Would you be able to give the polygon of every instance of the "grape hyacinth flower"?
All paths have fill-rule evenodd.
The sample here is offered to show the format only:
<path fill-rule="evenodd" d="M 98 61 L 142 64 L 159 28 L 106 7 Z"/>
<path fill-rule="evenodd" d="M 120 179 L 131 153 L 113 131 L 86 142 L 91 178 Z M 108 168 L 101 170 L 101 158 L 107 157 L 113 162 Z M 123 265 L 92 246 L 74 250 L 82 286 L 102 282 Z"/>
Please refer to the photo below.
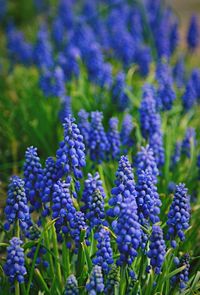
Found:
<path fill-rule="evenodd" d="M 85 221 L 85 217 L 84 213 L 80 211 L 76 211 L 73 215 L 69 220 L 70 231 L 70 235 L 73 241 L 74 241 L 75 247 L 75 253 L 77 253 L 79 247 L 80 241 L 80 235 L 82 230 L 86 230 L 87 228 L 86 222 Z"/>
<path fill-rule="evenodd" d="M 179 287 L 181 291 L 182 290 L 186 288 L 186 283 L 188 282 L 189 278 L 190 261 L 190 257 L 188 253 L 184 254 L 180 260 L 176 257 L 174 262 L 178 268 L 184 266 L 186 267 L 181 271 L 181 272 L 176 275 L 172 277 L 171 282 L 173 284 L 177 282 L 179 283 Z"/>
<path fill-rule="evenodd" d="M 199 68 L 194 68 L 196 69 L 193 69 L 191 73 L 190 80 L 192 81 L 194 90 L 195 90 L 195 95 L 199 102 L 200 98 L 200 72 Z"/>
<path fill-rule="evenodd" d="M 7 248 L 7 258 L 6 262 L 3 267 L 5 274 L 9 277 L 9 281 L 13 284 L 17 280 L 20 284 L 24 282 L 24 276 L 25 276 L 27 272 L 25 266 L 24 249 L 20 246 L 24 243 L 19 239 L 20 238 L 14 237 L 10 240 L 10 244 Z"/>
<path fill-rule="evenodd" d="M 59 113 L 59 117 L 62 123 L 64 123 L 66 117 L 72 116 L 71 98 L 70 96 L 65 95 L 65 96 L 61 98 L 61 108 Z"/>
<path fill-rule="evenodd" d="M 92 197 L 95 191 L 97 190 L 101 191 L 100 192 L 104 199 L 105 197 L 105 193 L 103 188 L 103 184 L 101 180 L 98 172 L 97 171 L 93 177 L 92 174 L 89 173 L 87 178 L 84 183 L 84 188 L 81 201 L 84 203 L 84 206 L 80 209 L 84 212 L 89 209 L 89 204 L 91 203 Z"/>
<path fill-rule="evenodd" d="M 185 80 L 185 68 L 184 59 L 182 55 L 177 61 L 173 69 L 173 76 L 175 80 L 176 84 L 178 88 L 182 88 L 184 86 Z"/>
<path fill-rule="evenodd" d="M 43 175 L 42 179 L 40 183 L 40 192 L 41 200 L 43 204 L 43 210 L 42 215 L 45 216 L 49 215 L 50 213 L 50 204 L 52 200 L 52 196 L 54 184 L 56 183 L 59 177 L 59 173 L 56 163 L 52 157 L 48 157 L 45 163 L 45 167 L 43 171 Z"/>
<path fill-rule="evenodd" d="M 72 273 L 67 279 L 66 282 L 65 286 L 64 295 L 77 295 L 79 294 L 78 285 L 76 278 Z"/>
<path fill-rule="evenodd" d="M 40 184 L 43 177 L 43 171 L 39 156 L 38 157 L 37 149 L 32 146 L 28 148 L 27 149 L 25 155 L 25 161 L 23 169 L 24 170 L 24 174 L 25 190 L 27 198 L 31 205 L 30 210 L 30 212 L 36 211 L 41 208 L 40 188 Z"/>
<path fill-rule="evenodd" d="M 24 182 L 24 181 L 17 176 L 13 176 L 10 180 L 10 182 L 8 190 L 8 196 L 6 202 L 5 212 L 6 218 L 6 222 L 4 226 L 5 230 L 9 230 L 11 224 L 13 224 L 18 221 L 19 221 L 19 225 L 22 230 L 25 231 L 31 226 L 31 219 L 29 211 L 28 201 L 25 193 Z"/>
<path fill-rule="evenodd" d="M 133 121 L 133 119 L 131 115 L 130 114 L 126 114 L 124 117 L 122 124 L 120 135 L 122 145 L 125 147 L 125 151 L 123 152 L 127 152 L 127 150 L 133 146 L 132 132 L 134 128 Z"/>
<path fill-rule="evenodd" d="M 85 215 L 87 220 L 89 221 L 89 224 L 91 229 L 98 226 L 102 224 L 106 225 L 105 218 L 104 199 L 104 197 L 99 189 L 96 189 L 91 196 L 88 197 L 87 203 L 88 209 Z"/>
<path fill-rule="evenodd" d="M 142 234 L 139 222 L 138 221 L 136 201 L 131 195 L 123 200 L 121 206 L 120 211 L 118 215 L 118 219 L 116 221 L 113 225 L 114 231 L 117 237 L 116 241 L 118 246 L 118 249 L 120 253 L 120 256 L 117 261 L 117 265 L 121 266 L 125 264 L 131 265 L 137 255 L 137 250 L 141 243 L 141 236 Z"/>
<path fill-rule="evenodd" d="M 150 259 L 150 264 L 151 266 L 154 270 L 156 274 L 158 274 L 162 271 L 161 270 L 165 257 L 166 251 L 166 247 L 165 242 L 163 238 L 163 233 L 161 227 L 159 226 L 154 225 L 152 228 L 152 233 L 150 237 L 150 248 L 148 252 L 147 251 L 147 255 Z"/>
<path fill-rule="evenodd" d="M 49 69 L 53 66 L 53 62 L 52 49 L 51 45 L 49 41 L 48 31 L 47 31 L 46 27 L 42 26 L 39 31 L 38 34 L 35 46 L 34 45 L 33 55 L 34 61 L 37 66 L 41 69 Z"/>
<path fill-rule="evenodd" d="M 198 47 L 200 39 L 200 32 L 199 27 L 198 20 L 196 15 L 193 15 L 190 20 L 189 29 L 188 27 L 187 41 L 189 49 L 194 50 Z"/>
<path fill-rule="evenodd" d="M 189 111 L 192 108 L 196 101 L 196 92 L 194 87 L 193 82 L 190 78 L 186 85 L 185 91 L 182 96 L 182 100 L 183 106 L 185 111 Z"/>
<path fill-rule="evenodd" d="M 159 130 L 160 128 L 161 123 L 160 116 L 156 111 L 156 104 L 154 96 L 155 92 L 154 88 L 150 85 L 146 84 L 143 88 L 143 95 L 139 111 L 140 113 L 140 122 L 142 134 L 145 139 L 149 139 L 150 134 L 153 134 Z"/>
<path fill-rule="evenodd" d="M 163 143 L 163 134 L 161 130 L 159 130 L 153 134 L 151 134 L 149 140 L 149 144 L 150 148 L 152 148 L 154 155 L 154 157 L 156 161 L 157 167 L 159 168 L 163 166 L 165 161 L 165 153 Z"/>
<path fill-rule="evenodd" d="M 104 285 L 102 271 L 101 267 L 97 265 L 95 265 L 92 270 L 89 281 L 86 285 L 86 290 L 88 291 L 88 295 L 92 295 L 99 294 L 104 291 Z"/>
<path fill-rule="evenodd" d="M 185 185 L 180 183 L 180 184 L 176 186 L 176 190 L 175 191 L 173 200 L 169 210 L 167 223 L 168 227 L 167 239 L 170 239 L 172 247 L 176 248 L 176 243 L 175 239 L 177 235 L 180 239 L 182 242 L 185 238 L 184 231 L 185 230 L 189 227 L 190 215 L 190 198 L 188 194 L 187 188 L 185 188 Z"/>
<path fill-rule="evenodd" d="M 89 146 L 89 151 L 91 160 L 96 162 L 99 164 L 104 160 L 105 160 L 107 156 L 107 152 L 109 151 L 109 144 L 104 128 L 102 124 L 103 114 L 100 112 L 96 111 L 91 113 L 91 123 L 89 141 L 90 145 Z"/>
<path fill-rule="evenodd" d="M 196 143 L 195 136 L 196 136 L 194 128 L 188 128 L 186 131 L 185 136 L 182 142 L 181 150 L 182 154 L 189 158 L 190 158 L 191 154 L 191 150 L 192 144 L 195 145 Z"/>
<path fill-rule="evenodd" d="M 170 51 L 171 55 L 174 53 L 179 43 L 180 38 L 179 33 L 179 26 L 178 21 L 174 21 L 176 22 L 172 25 L 170 32 L 169 40 L 170 42 Z"/>
<path fill-rule="evenodd" d="M 116 173 L 115 187 L 111 190 L 111 191 L 112 196 L 109 201 L 109 205 L 112 207 L 108 209 L 107 214 L 108 215 L 112 217 L 119 216 L 122 204 L 122 202 L 126 199 L 132 200 L 131 199 L 135 200 L 137 196 L 137 193 L 135 189 L 135 183 L 134 179 L 133 170 L 127 156 L 121 156 L 119 163 L 118 169 Z"/>
<path fill-rule="evenodd" d="M 107 281 L 105 287 L 105 294 L 110 295 L 114 295 L 114 293 L 115 287 L 119 286 L 120 278 L 119 272 L 119 268 L 114 264 L 112 265 L 107 277 Z"/>
<path fill-rule="evenodd" d="M 120 137 L 118 129 L 118 119 L 113 117 L 109 121 L 109 130 L 107 136 L 109 142 L 110 148 L 110 155 L 113 160 L 118 159 L 119 159 L 120 151 Z"/>
<path fill-rule="evenodd" d="M 70 116 L 66 118 L 65 119 L 63 124 L 64 130 L 64 139 L 60 144 L 60 146 L 56 154 L 57 161 L 56 162 L 57 167 L 61 169 L 64 176 L 65 175 L 73 177 L 74 175 L 76 182 L 75 181 L 76 189 L 79 189 L 79 186 L 78 179 L 82 178 L 82 173 L 81 168 L 85 166 L 86 162 L 85 161 L 85 146 L 83 142 L 83 137 L 80 133 L 80 131 L 75 123 L 75 119 Z"/>
<path fill-rule="evenodd" d="M 175 144 L 173 153 L 171 157 L 171 169 L 173 169 L 180 160 L 181 156 L 181 147 L 182 143 L 179 141 L 177 142 L 175 143 L 177 144 Z"/>
<path fill-rule="evenodd" d="M 101 228 L 98 233 L 97 231 L 94 236 L 94 237 L 97 241 L 97 251 L 93 260 L 92 259 L 94 265 L 98 265 L 101 266 L 103 272 L 108 273 L 110 269 L 110 265 L 113 264 L 114 260 L 113 259 L 113 252 L 111 246 L 110 238 L 110 234 L 108 230 L 104 228 Z"/>
<path fill-rule="evenodd" d="M 138 181 L 136 187 L 137 192 L 137 196 L 136 200 L 138 208 L 138 215 L 140 224 L 145 225 L 149 225 L 149 223 L 153 224 L 157 223 L 160 219 L 159 218 L 161 202 L 155 185 L 152 180 L 152 175 L 151 171 L 147 170 L 141 170 L 139 174 L 138 175 Z"/>
<path fill-rule="evenodd" d="M 62 241 L 62 238 L 61 233 L 66 234 L 70 232 L 69 221 L 74 218 L 73 217 L 76 211 L 75 207 L 74 207 L 69 188 L 70 184 L 63 181 L 58 180 L 58 181 L 54 186 L 52 198 L 52 204 L 53 202 L 52 209 L 52 218 L 55 219 L 57 218 L 55 225 L 56 231 L 58 235 L 58 239 Z"/>
<path fill-rule="evenodd" d="M 141 150 L 137 153 L 135 161 L 136 171 L 138 177 L 142 170 L 147 170 L 152 173 L 151 174 L 153 183 L 156 184 L 158 180 L 157 181 L 158 174 L 159 176 L 159 171 L 153 154 L 153 150 L 148 145 L 145 147 L 141 147 Z"/>
<path fill-rule="evenodd" d="M 135 61 L 137 64 L 139 68 L 139 73 L 144 77 L 146 77 L 148 75 L 151 61 L 152 61 L 151 50 L 149 47 L 145 46 L 139 46 L 141 47 L 137 48 L 135 55 Z"/>
<path fill-rule="evenodd" d="M 163 83 L 159 85 L 158 91 L 157 94 L 157 108 L 162 110 L 165 111 L 169 110 L 172 108 L 174 100 L 175 100 L 176 96 L 175 92 L 171 83 L 167 82 L 165 83 L 163 85 Z"/>
<path fill-rule="evenodd" d="M 125 92 L 126 87 L 127 89 L 125 78 L 125 74 L 122 72 L 120 72 L 115 78 L 114 83 L 112 89 L 112 99 L 114 104 L 116 104 L 119 110 L 120 111 L 124 111 L 129 105 L 129 98 Z"/>
<path fill-rule="evenodd" d="M 89 113 L 87 112 L 83 109 L 81 109 L 78 114 L 79 119 L 78 126 L 79 129 L 83 137 L 86 148 L 87 147 L 89 146 L 89 142 L 90 128 L 90 124 L 88 120 L 89 116 Z"/>

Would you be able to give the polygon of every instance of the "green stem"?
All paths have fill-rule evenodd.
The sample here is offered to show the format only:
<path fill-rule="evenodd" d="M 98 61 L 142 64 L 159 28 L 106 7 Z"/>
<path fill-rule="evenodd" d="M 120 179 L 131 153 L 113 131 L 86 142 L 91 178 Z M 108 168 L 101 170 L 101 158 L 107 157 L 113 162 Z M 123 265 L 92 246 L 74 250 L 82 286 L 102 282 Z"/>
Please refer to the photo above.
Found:
<path fill-rule="evenodd" d="M 64 267 L 66 268 L 66 272 L 64 277 L 65 279 L 69 276 L 70 272 L 70 263 L 69 254 L 69 250 L 66 246 L 66 239 L 64 239 L 62 246 L 62 256 Z"/>
<path fill-rule="evenodd" d="M 124 265 L 121 267 L 120 274 L 120 295 L 124 295 L 126 290 L 126 269 Z"/>
<path fill-rule="evenodd" d="M 16 279 L 15 284 L 15 295 L 20 295 L 20 290 L 19 283 Z"/>
<path fill-rule="evenodd" d="M 51 248 L 50 247 L 50 240 L 51 240 L 49 236 L 49 232 L 45 231 L 44 234 L 44 240 L 47 247 L 49 251 L 47 251 L 47 254 L 48 260 L 50 264 L 50 274 L 52 278 L 54 275 L 54 268 L 52 256 L 50 252 L 49 252 Z"/>
<path fill-rule="evenodd" d="M 45 294 L 49 294 L 50 292 L 48 287 L 41 274 L 39 270 L 40 269 L 35 269 L 35 274 L 38 281 L 40 285 L 43 289 L 45 292 Z"/>
<path fill-rule="evenodd" d="M 53 248 L 54 254 L 57 259 L 55 262 L 56 274 L 57 274 L 58 282 L 60 286 L 61 288 L 62 286 L 62 280 L 61 271 L 60 264 L 58 260 L 59 260 L 59 255 L 58 246 L 56 233 L 54 225 L 52 228 L 52 234 L 53 244 Z"/>

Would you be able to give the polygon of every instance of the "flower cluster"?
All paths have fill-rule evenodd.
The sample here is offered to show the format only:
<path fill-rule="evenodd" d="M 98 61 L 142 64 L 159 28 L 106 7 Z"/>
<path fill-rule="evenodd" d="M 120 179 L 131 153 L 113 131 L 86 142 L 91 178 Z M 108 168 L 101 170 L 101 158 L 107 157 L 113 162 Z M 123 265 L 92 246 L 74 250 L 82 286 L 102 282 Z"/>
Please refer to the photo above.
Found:
<path fill-rule="evenodd" d="M 154 225 L 152 228 L 152 233 L 150 237 L 150 248 L 147 254 L 150 259 L 150 264 L 154 270 L 156 274 L 159 274 L 161 271 L 162 265 L 164 261 L 166 252 L 166 247 L 165 242 L 163 238 L 163 234 L 162 229 L 158 226 Z"/>
<path fill-rule="evenodd" d="M 60 180 L 55 184 L 54 185 L 52 199 L 52 204 L 53 202 L 52 209 L 52 218 L 55 219 L 57 218 L 55 225 L 56 230 L 59 239 L 62 239 L 61 234 L 61 232 L 65 234 L 69 233 L 70 230 L 68 222 L 69 222 L 72 217 L 73 219 L 74 213 L 75 215 L 76 210 L 74 207 L 69 188 L 70 184 Z"/>
<path fill-rule="evenodd" d="M 131 265 L 137 255 L 137 249 L 139 248 L 141 241 L 141 232 L 140 225 L 138 221 L 137 208 L 136 201 L 130 196 L 122 201 L 121 207 L 118 219 L 117 220 L 113 225 L 115 234 L 117 235 L 117 239 L 116 240 L 120 254 L 120 256 L 117 261 L 117 264 L 121 266 L 121 265 L 126 264 Z"/>
<path fill-rule="evenodd" d="M 190 257 L 188 253 L 184 254 L 180 260 L 176 257 L 175 264 L 179 267 L 185 266 L 185 267 L 181 272 L 174 276 L 173 276 L 171 281 L 173 285 L 175 282 L 179 282 L 179 286 L 181 290 L 185 288 L 187 283 L 189 279 L 188 274 L 189 276 L 190 262 Z"/>
<path fill-rule="evenodd" d="M 25 266 L 24 249 L 20 246 L 24 243 L 19 239 L 20 238 L 14 237 L 10 240 L 10 244 L 7 248 L 7 259 L 5 264 L 4 265 L 4 270 L 5 274 L 9 277 L 9 281 L 12 283 L 13 283 L 17 280 L 19 283 L 23 283 L 24 281 L 24 276 L 25 276 L 27 272 Z"/>
<path fill-rule="evenodd" d="M 78 285 L 76 278 L 73 274 L 71 275 L 67 278 L 64 292 L 64 295 L 77 295 L 79 294 Z"/>
<path fill-rule="evenodd" d="M 134 127 L 133 123 L 133 119 L 131 115 L 130 114 L 126 114 L 124 117 L 122 124 L 120 135 L 122 145 L 127 149 L 132 147 L 133 145 L 132 132 Z"/>
<path fill-rule="evenodd" d="M 193 15 L 190 21 L 190 23 L 188 31 L 187 40 L 189 49 L 194 50 L 198 47 L 200 37 L 200 33 L 199 28 L 197 17 L 194 15 Z"/>
<path fill-rule="evenodd" d="M 121 111 L 123 111 L 128 107 L 129 103 L 129 99 L 126 93 L 125 92 L 126 86 L 127 88 L 125 81 L 125 74 L 122 72 L 120 72 L 115 78 L 115 80 L 112 89 L 112 97 L 113 103 L 117 105 L 118 109 Z"/>
<path fill-rule="evenodd" d="M 136 187 L 137 193 L 137 197 L 136 199 L 138 208 L 138 212 L 139 220 L 142 225 L 149 224 L 150 221 L 153 225 L 159 221 L 159 217 L 161 202 L 159 198 L 159 196 L 157 192 L 157 189 L 152 180 L 152 176 L 151 171 L 147 170 L 142 170 L 138 175 L 138 181 Z"/>
<path fill-rule="evenodd" d="M 54 185 L 57 181 L 59 177 L 59 172 L 57 168 L 56 164 L 53 158 L 52 157 L 48 157 L 45 163 L 45 167 L 43 171 L 43 175 L 42 179 L 40 183 L 40 192 L 41 200 L 43 204 L 43 216 L 46 216 L 50 214 L 50 204 L 52 200 L 53 187 Z"/>
<path fill-rule="evenodd" d="M 91 113 L 91 124 L 89 140 L 90 145 L 89 146 L 89 151 L 91 160 L 98 162 L 96 163 L 101 163 L 102 161 L 106 159 L 106 154 L 109 150 L 109 143 L 105 132 L 102 124 L 103 114 L 100 112 L 96 111 Z"/>
<path fill-rule="evenodd" d="M 35 210 L 37 211 L 41 206 L 40 191 L 40 183 L 42 179 L 43 175 L 43 171 L 42 166 L 40 162 L 40 158 L 38 156 L 37 152 L 37 148 L 35 148 L 31 146 L 26 150 L 25 157 L 24 170 L 24 174 L 25 190 L 27 198 L 31 205 L 30 209 L 30 213 L 31 212 Z"/>
<path fill-rule="evenodd" d="M 95 238 L 97 241 L 97 251 L 95 255 L 95 258 L 93 258 L 93 264 L 101 266 L 102 270 L 106 273 L 108 273 L 110 268 L 110 265 L 114 262 L 113 257 L 113 252 L 111 247 L 110 238 L 110 234 L 108 230 L 103 228 L 102 228 L 95 234 Z"/>
<path fill-rule="evenodd" d="M 115 287 L 117 287 L 119 285 L 120 277 L 119 273 L 119 269 L 114 263 L 111 267 L 111 270 L 109 272 L 105 288 L 105 294 L 112 295 L 114 295 L 114 291 Z"/>
<path fill-rule="evenodd" d="M 82 173 L 81 168 L 85 166 L 85 146 L 83 142 L 83 137 L 80 133 L 80 131 L 75 123 L 74 124 L 75 119 L 70 116 L 70 117 L 66 118 L 63 125 L 64 129 L 64 141 L 61 142 L 56 154 L 57 159 L 56 163 L 58 167 L 58 168 L 62 169 L 63 173 L 64 174 L 74 176 L 76 180 L 82 178 Z M 78 182 L 77 184 L 77 188 L 79 188 Z"/>
<path fill-rule="evenodd" d="M 108 215 L 112 217 L 119 216 L 122 204 L 124 200 L 124 199 L 135 200 L 137 195 L 135 188 L 135 184 L 133 172 L 131 165 L 129 162 L 128 157 L 124 156 L 122 156 L 119 162 L 119 166 L 117 171 L 116 174 L 115 187 L 111 190 L 112 196 L 109 201 L 109 205 L 113 208 L 109 208 L 107 212 Z"/>
<path fill-rule="evenodd" d="M 185 230 L 189 227 L 190 213 L 190 198 L 187 193 L 187 189 L 186 189 L 184 184 L 180 184 L 176 186 L 176 188 L 173 200 L 168 214 L 168 218 L 167 222 L 168 228 L 167 239 L 171 239 L 171 243 L 172 247 L 176 247 L 176 243 L 175 239 L 177 235 L 180 239 L 182 242 L 185 238 L 184 231 Z"/>
<path fill-rule="evenodd" d="M 147 170 L 151 172 L 152 180 L 156 185 L 157 181 L 157 178 L 159 174 L 159 171 L 157 167 L 155 159 L 153 154 L 153 150 L 148 145 L 145 147 L 141 147 L 141 149 L 137 154 L 135 160 L 136 172 L 138 176 L 140 174 L 142 170 Z"/>
<path fill-rule="evenodd" d="M 11 224 L 13 224 L 18 221 L 19 221 L 19 225 L 22 230 L 25 231 L 29 228 L 31 224 L 31 220 L 27 198 L 25 193 L 24 182 L 23 180 L 16 176 L 15 176 L 11 178 L 8 190 L 8 197 L 7 197 L 5 210 L 6 220 L 7 220 L 4 226 L 5 230 L 9 230 Z"/>
<path fill-rule="evenodd" d="M 107 136 L 109 144 L 110 150 L 110 154 L 112 159 L 118 159 L 120 154 L 120 136 L 118 130 L 118 119 L 113 117 L 109 121 L 109 131 Z"/>
<path fill-rule="evenodd" d="M 90 279 L 86 286 L 86 290 L 87 290 L 89 295 L 99 294 L 100 293 L 104 291 L 104 287 L 102 271 L 101 267 L 97 265 L 95 265 L 92 270 L 92 272 L 90 276 Z"/>
<path fill-rule="evenodd" d="M 82 201 L 84 204 L 84 206 L 80 209 L 84 212 L 89 209 L 89 208 L 92 198 L 93 195 L 96 190 L 99 190 L 103 198 L 105 198 L 105 193 L 103 187 L 103 185 L 98 172 L 97 171 L 93 177 L 92 174 L 89 173 L 87 178 L 84 183 L 84 188 L 82 196 Z"/>
<path fill-rule="evenodd" d="M 83 110 L 80 110 L 78 114 L 79 120 L 78 126 L 81 133 L 83 137 L 85 145 L 87 148 L 89 145 L 89 140 L 90 128 L 90 124 L 88 120 L 89 115 L 86 111 L 82 109 Z"/>

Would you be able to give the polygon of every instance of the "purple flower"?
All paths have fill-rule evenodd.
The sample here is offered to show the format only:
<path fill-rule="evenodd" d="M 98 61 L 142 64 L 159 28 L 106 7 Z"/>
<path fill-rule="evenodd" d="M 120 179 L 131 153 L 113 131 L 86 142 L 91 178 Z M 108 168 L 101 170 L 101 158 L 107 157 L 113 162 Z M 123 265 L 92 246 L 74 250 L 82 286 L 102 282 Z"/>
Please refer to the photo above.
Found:
<path fill-rule="evenodd" d="M 90 145 L 89 146 L 89 151 L 91 160 L 100 163 L 107 158 L 107 153 L 109 150 L 109 144 L 104 128 L 102 124 L 103 114 L 100 112 L 96 111 L 91 113 L 91 120 L 89 140 Z"/>
<path fill-rule="evenodd" d="M 70 116 L 66 118 L 65 118 L 63 126 L 64 128 L 64 139 L 60 144 L 60 146 L 56 154 L 57 161 L 56 162 L 58 168 L 59 166 L 62 170 L 62 173 L 67 175 L 68 176 L 70 175 L 75 177 L 76 181 L 81 178 L 82 178 L 82 173 L 81 169 L 85 166 L 85 146 L 83 142 L 83 137 L 80 133 L 80 131 L 75 123 L 75 119 Z M 78 182 L 77 181 L 77 186 L 78 186 Z"/>
<path fill-rule="evenodd" d="M 13 224 L 17 221 L 19 221 L 19 225 L 22 230 L 25 231 L 30 227 L 32 223 L 29 211 L 28 201 L 26 196 L 24 184 L 25 186 L 25 184 L 23 180 L 16 176 L 13 176 L 10 180 L 10 182 L 8 190 L 8 195 L 7 197 L 5 210 L 6 220 L 4 227 L 7 230 L 9 230 L 11 224 Z"/>
<path fill-rule="evenodd" d="M 176 247 L 175 237 L 178 236 L 182 242 L 185 238 L 184 231 L 189 227 L 190 215 L 190 198 L 188 194 L 184 184 L 180 184 L 176 186 L 176 188 L 173 200 L 169 210 L 167 223 L 168 227 L 167 239 L 170 239 L 172 247 Z"/>
<path fill-rule="evenodd" d="M 107 212 L 108 215 L 112 217 L 119 216 L 121 209 L 122 204 L 125 199 L 134 200 L 136 199 L 137 195 L 135 188 L 135 183 L 134 179 L 133 170 L 127 156 L 121 156 L 118 169 L 116 173 L 115 187 L 111 190 L 112 197 L 109 200 L 109 204 L 111 207 Z"/>
<path fill-rule="evenodd" d="M 166 247 L 165 242 L 163 238 L 163 234 L 162 229 L 158 226 L 154 225 L 152 228 L 152 233 L 150 237 L 150 243 L 149 250 L 147 253 L 147 255 L 150 259 L 150 264 L 151 266 L 154 270 L 156 274 L 158 274 L 162 271 L 161 270 L 165 257 L 166 251 Z"/>
<path fill-rule="evenodd" d="M 25 155 L 25 160 L 23 170 L 24 168 L 24 176 L 25 190 L 27 198 L 31 205 L 30 209 L 30 213 L 31 212 L 35 210 L 37 211 L 41 206 L 40 189 L 40 183 L 42 179 L 43 175 L 43 171 L 42 166 L 40 162 L 40 159 L 37 153 L 37 148 L 35 148 L 31 146 L 31 147 L 27 148 Z"/>
<path fill-rule="evenodd" d="M 89 280 L 89 281 L 86 285 L 86 289 L 88 293 L 88 295 L 91 295 L 98 294 L 104 291 L 104 285 L 102 271 L 101 267 L 97 265 L 95 265 L 92 270 Z"/>
<path fill-rule="evenodd" d="M 120 151 L 120 144 L 121 146 L 120 139 L 120 135 L 118 129 L 118 119 L 113 117 L 109 121 L 109 130 L 107 136 L 109 143 L 110 151 L 110 155 L 112 159 L 119 159 Z"/>
<path fill-rule="evenodd" d="M 113 257 L 113 252 L 111 246 L 110 238 L 110 234 L 108 230 L 103 228 L 102 228 L 98 231 L 100 232 L 95 233 L 95 238 L 97 241 L 97 251 L 94 258 L 93 259 L 93 264 L 101 266 L 103 272 L 108 273 L 110 268 L 110 265 L 114 262 Z"/>
<path fill-rule="evenodd" d="M 10 240 L 10 244 L 7 248 L 7 258 L 3 268 L 5 273 L 9 278 L 9 280 L 12 284 L 16 281 L 20 282 L 18 283 L 23 283 L 24 281 L 24 277 L 27 273 L 25 266 L 24 249 L 20 246 L 24 243 L 19 239 L 20 238 L 14 237 Z"/>
<path fill-rule="evenodd" d="M 198 47 L 199 44 L 200 34 L 198 20 L 196 15 L 193 15 L 190 20 L 189 29 L 188 27 L 187 41 L 189 49 L 194 50 Z"/>

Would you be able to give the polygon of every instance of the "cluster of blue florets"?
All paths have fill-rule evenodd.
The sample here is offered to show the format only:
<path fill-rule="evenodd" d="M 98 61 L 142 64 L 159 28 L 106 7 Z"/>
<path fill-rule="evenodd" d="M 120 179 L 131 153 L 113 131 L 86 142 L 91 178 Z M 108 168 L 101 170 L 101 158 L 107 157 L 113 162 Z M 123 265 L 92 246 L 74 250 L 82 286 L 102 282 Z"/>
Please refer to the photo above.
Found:
<path fill-rule="evenodd" d="M 45 167 L 43 170 L 43 176 L 41 181 L 40 182 L 40 192 L 41 200 L 43 204 L 43 216 L 46 216 L 50 214 L 50 203 L 52 200 L 51 201 L 53 191 L 53 187 L 54 185 L 57 181 L 59 177 L 59 172 L 55 161 L 52 157 L 48 157 L 45 163 Z"/>
<path fill-rule="evenodd" d="M 95 265 L 92 270 L 89 281 L 86 285 L 86 290 L 87 290 L 89 295 L 92 295 L 100 293 L 104 291 L 104 287 L 102 271 L 101 267 L 97 265 Z"/>
<path fill-rule="evenodd" d="M 151 266 L 154 270 L 156 274 L 158 274 L 162 271 L 161 270 L 165 257 L 166 251 L 166 247 L 165 242 L 163 238 L 163 234 L 162 229 L 158 226 L 154 225 L 152 228 L 152 233 L 150 237 L 150 244 L 149 248 L 150 248 L 147 254 L 150 259 L 150 264 Z"/>
<path fill-rule="evenodd" d="M 111 206 L 107 212 L 108 215 L 112 217 L 119 216 L 122 204 L 125 198 L 126 199 L 136 199 L 137 193 L 136 193 L 134 177 L 133 172 L 133 170 L 130 163 L 129 162 L 128 157 L 124 156 L 122 156 L 119 162 L 119 166 L 117 171 L 116 174 L 115 187 L 111 190 L 112 196 L 109 201 L 109 205 Z"/>
<path fill-rule="evenodd" d="M 23 283 L 24 282 L 24 278 L 27 272 L 25 266 L 25 262 L 24 251 L 22 247 L 20 246 L 24 243 L 19 239 L 20 238 L 14 237 L 10 240 L 10 244 L 7 248 L 7 259 L 5 264 L 4 265 L 4 270 L 5 274 L 9 277 L 9 281 L 12 283 L 16 282 L 15 281 L 16 279 L 19 283 Z"/>
<path fill-rule="evenodd" d="M 108 135 L 107 135 L 109 143 L 109 147 L 111 158 L 115 160 L 119 158 L 120 152 L 120 145 L 121 147 L 120 140 L 120 135 L 118 129 L 118 119 L 113 117 L 109 121 L 109 128 Z"/>
<path fill-rule="evenodd" d="M 155 159 L 153 154 L 153 150 L 148 145 L 145 147 L 141 147 L 141 149 L 137 154 L 135 160 L 136 172 L 138 176 L 140 174 L 142 170 L 147 170 L 151 172 L 152 180 L 156 185 L 157 181 L 157 178 L 159 174 L 159 171 L 157 167 Z"/>
<path fill-rule="evenodd" d="M 73 274 L 71 275 L 67 278 L 64 292 L 64 295 L 77 295 L 79 294 L 78 285 L 76 278 Z"/>
<path fill-rule="evenodd" d="M 190 198 L 188 194 L 184 184 L 180 184 L 176 186 L 176 188 L 172 204 L 171 203 L 170 209 L 168 214 L 168 218 L 167 222 L 168 228 L 167 238 L 171 240 L 171 243 L 172 247 L 176 247 L 176 243 L 175 239 L 177 235 L 180 239 L 182 242 L 185 238 L 184 231 L 189 227 L 190 215 Z"/>
<path fill-rule="evenodd" d="M 31 226 L 31 219 L 29 211 L 28 201 L 26 195 L 24 185 L 24 181 L 18 177 L 16 176 L 15 176 L 11 178 L 8 190 L 8 197 L 7 197 L 5 210 L 6 220 L 4 227 L 7 230 L 9 230 L 11 224 L 14 224 L 19 221 L 19 225 L 22 230 L 25 231 Z"/>
<path fill-rule="evenodd" d="M 152 180 L 152 176 L 151 171 L 147 170 L 143 171 L 143 169 L 138 175 L 138 181 L 136 187 L 137 193 L 137 197 L 136 199 L 138 208 L 138 212 L 139 220 L 142 225 L 149 224 L 149 222 L 153 224 L 157 223 L 159 220 L 160 209 L 161 203 L 157 190 L 157 189 Z"/>
<path fill-rule="evenodd" d="M 91 115 L 91 127 L 89 139 L 89 143 L 90 143 L 89 147 L 89 151 L 91 160 L 98 162 L 96 163 L 100 163 L 107 158 L 107 153 L 109 150 L 109 144 L 104 128 L 102 124 L 103 114 L 100 112 L 92 112 Z"/>
<path fill-rule="evenodd" d="M 102 228 L 98 231 L 100 232 L 95 233 L 95 238 L 97 241 L 97 251 L 95 255 L 95 258 L 93 258 L 93 264 L 98 265 L 102 267 L 103 272 L 108 273 L 110 268 L 110 265 L 113 264 L 114 260 L 113 259 L 113 252 L 111 246 L 110 235 L 109 230 L 105 228 Z"/>
<path fill-rule="evenodd" d="M 57 219 L 55 223 L 56 230 L 59 239 L 62 239 L 61 234 L 61 233 L 65 234 L 69 233 L 70 230 L 68 222 L 69 222 L 72 217 L 73 219 L 74 213 L 75 215 L 76 210 L 74 207 L 69 188 L 70 184 L 59 180 L 54 186 L 53 190 L 52 201 L 52 217 L 53 219 Z"/>
<path fill-rule="evenodd" d="M 37 148 L 31 147 L 30 147 L 26 150 L 25 157 L 24 170 L 24 174 L 25 190 L 27 198 L 31 205 L 30 210 L 31 212 L 35 210 L 39 210 L 41 206 L 40 191 L 40 183 L 43 177 L 43 171 L 42 166 L 40 162 L 40 158 L 38 156 L 37 152 Z"/>
<path fill-rule="evenodd" d="M 74 122 L 75 120 L 71 117 L 67 117 L 69 118 L 65 118 L 65 121 L 63 125 L 64 129 L 64 139 L 65 140 L 60 143 L 60 147 L 57 151 L 56 155 L 57 159 L 56 163 L 58 167 L 59 168 L 63 170 L 63 174 L 74 176 L 76 180 L 82 178 L 82 173 L 81 168 L 85 166 L 86 162 L 85 161 L 85 146 L 83 142 L 83 137 L 80 133 L 80 131 L 77 126 Z"/>

